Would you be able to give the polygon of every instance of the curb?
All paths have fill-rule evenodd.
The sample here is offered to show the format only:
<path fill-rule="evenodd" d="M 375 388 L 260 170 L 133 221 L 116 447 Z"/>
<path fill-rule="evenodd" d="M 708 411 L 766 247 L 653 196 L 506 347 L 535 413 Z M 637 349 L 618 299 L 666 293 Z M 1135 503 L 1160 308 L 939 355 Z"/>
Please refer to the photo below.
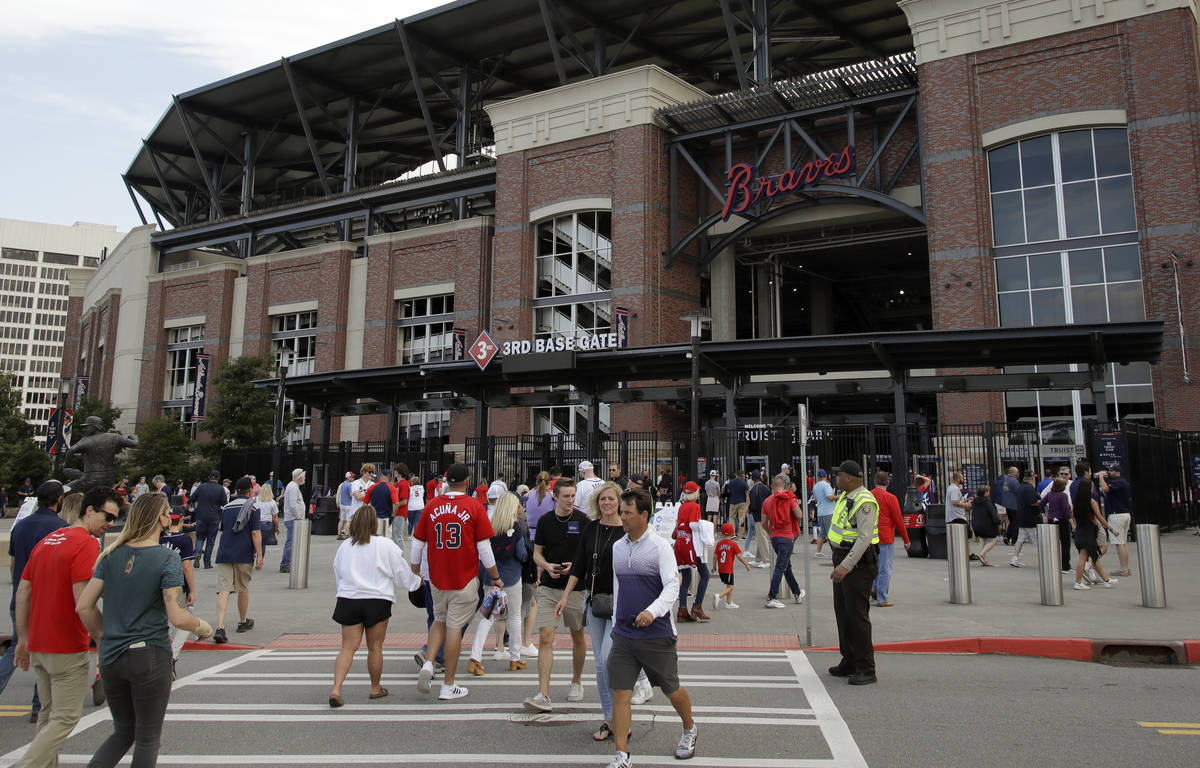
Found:
<path fill-rule="evenodd" d="M 247 645 L 226 643 L 222 644 L 217 644 L 210 641 L 188 641 L 183 645 L 183 650 L 192 651 L 247 651 L 260 650 L 264 646 Z"/>
<path fill-rule="evenodd" d="M 995 654 L 1095 662 L 1148 663 L 1175 665 L 1200 664 L 1200 640 L 1136 640 L 1114 639 L 998 637 L 961 637 L 882 643 L 875 644 L 874 651 L 882 653 L 961 654 Z M 837 646 L 807 649 L 813 651 L 840 651 Z"/>

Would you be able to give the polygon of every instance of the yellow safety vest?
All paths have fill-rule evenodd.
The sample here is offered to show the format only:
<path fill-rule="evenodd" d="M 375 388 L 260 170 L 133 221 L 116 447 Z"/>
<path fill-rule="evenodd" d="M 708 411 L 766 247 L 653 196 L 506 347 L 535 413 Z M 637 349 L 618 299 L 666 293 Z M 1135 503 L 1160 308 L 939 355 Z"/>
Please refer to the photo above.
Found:
<path fill-rule="evenodd" d="M 832 518 L 831 526 L 827 536 L 828 540 L 833 544 L 840 547 L 848 547 L 854 544 L 859 534 L 857 527 L 857 511 L 866 503 L 878 504 L 873 494 L 864 487 L 860 487 L 851 492 L 841 494 L 836 503 Z M 879 544 L 878 521 L 878 516 L 871 540 L 872 544 Z"/>

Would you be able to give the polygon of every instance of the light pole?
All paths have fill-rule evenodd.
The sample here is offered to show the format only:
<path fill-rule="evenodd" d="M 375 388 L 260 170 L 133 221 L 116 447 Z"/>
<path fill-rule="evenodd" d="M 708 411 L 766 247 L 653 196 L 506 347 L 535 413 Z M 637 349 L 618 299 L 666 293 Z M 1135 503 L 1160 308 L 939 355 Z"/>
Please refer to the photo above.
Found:
<path fill-rule="evenodd" d="M 699 362 L 701 335 L 703 328 L 707 325 L 711 327 L 711 316 L 702 312 L 693 312 L 679 318 L 689 323 L 691 348 L 689 354 L 691 361 L 691 393 L 689 450 L 687 459 L 689 468 L 684 476 L 690 479 L 699 474 L 698 459 L 701 438 L 699 420 L 700 396 L 700 367 Z"/>
<path fill-rule="evenodd" d="M 57 434 L 53 436 L 47 435 L 47 439 L 53 438 L 60 443 L 54 450 L 54 457 L 53 476 L 57 477 L 61 475 L 65 454 L 68 448 L 67 436 L 65 432 L 66 422 L 66 402 L 73 383 L 67 379 L 60 379 L 60 383 L 57 407 L 58 413 L 58 423 Z"/>
<path fill-rule="evenodd" d="M 273 435 L 272 469 L 274 470 L 276 479 L 284 476 L 282 470 L 282 448 L 283 434 L 282 434 L 287 371 L 288 371 L 290 349 L 280 348 L 277 366 L 279 382 L 277 386 L 276 408 Z"/>

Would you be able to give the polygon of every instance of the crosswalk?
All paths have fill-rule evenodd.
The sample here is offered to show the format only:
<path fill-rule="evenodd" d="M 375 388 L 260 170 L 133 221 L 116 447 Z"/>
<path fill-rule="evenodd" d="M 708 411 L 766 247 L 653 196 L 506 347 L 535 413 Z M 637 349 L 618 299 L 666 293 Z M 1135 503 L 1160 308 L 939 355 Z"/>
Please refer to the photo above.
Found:
<path fill-rule="evenodd" d="M 390 690 L 389 697 L 369 702 L 364 650 L 359 653 L 342 691 L 347 705 L 334 711 L 326 703 L 336 651 L 331 649 L 265 649 L 235 655 L 176 681 L 165 723 L 159 765 L 420 766 L 469 765 L 606 765 L 612 754 L 612 742 L 596 743 L 589 736 L 603 718 L 590 662 L 584 670 L 584 702 L 565 703 L 571 652 L 556 651 L 552 713 L 529 712 L 520 705 L 523 698 L 537 690 L 536 660 L 525 671 L 509 672 L 505 663 L 485 661 L 490 673 L 473 678 L 460 663 L 457 682 L 471 689 L 467 698 L 445 703 L 415 690 L 416 670 L 409 653 L 387 653 L 383 682 Z M 699 749 L 689 765 L 737 768 L 865 768 L 866 763 L 849 729 L 803 651 L 680 650 L 680 678 L 689 691 L 700 732 Z M 631 746 L 635 765 L 678 765 L 673 755 L 680 720 L 657 690 L 652 701 L 634 708 Z M 87 714 L 62 750 L 60 765 L 87 764 L 96 745 L 111 731 L 106 709 Z M 21 749 L 0 758 L 0 766 L 11 764 Z"/>

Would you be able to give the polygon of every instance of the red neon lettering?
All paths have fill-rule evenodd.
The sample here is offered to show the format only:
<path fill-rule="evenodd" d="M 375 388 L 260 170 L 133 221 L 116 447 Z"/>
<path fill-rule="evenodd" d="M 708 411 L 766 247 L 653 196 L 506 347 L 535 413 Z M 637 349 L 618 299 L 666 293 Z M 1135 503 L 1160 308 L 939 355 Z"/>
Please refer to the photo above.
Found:
<path fill-rule="evenodd" d="M 827 172 L 828 176 L 840 176 L 852 172 L 854 156 L 851 147 L 847 146 L 842 151 L 835 161 L 835 155 L 830 155 L 830 166 Z"/>
<path fill-rule="evenodd" d="M 754 174 L 754 169 L 747 163 L 737 163 L 731 167 L 728 173 L 727 180 L 729 187 L 722 213 L 722 219 L 728 219 L 732 213 L 739 213 L 745 210 L 751 203 L 750 183 Z M 734 201 L 740 196 L 742 201 L 735 206 Z"/>
<path fill-rule="evenodd" d="M 846 146 L 843 150 L 809 162 L 800 168 L 786 170 L 774 176 L 759 177 L 754 167 L 747 163 L 737 163 L 730 168 L 727 177 L 728 189 L 721 216 L 725 221 L 733 214 L 739 214 L 762 200 L 768 200 L 812 184 L 823 178 L 835 178 L 854 173 L 854 152 L 852 146 Z"/>

